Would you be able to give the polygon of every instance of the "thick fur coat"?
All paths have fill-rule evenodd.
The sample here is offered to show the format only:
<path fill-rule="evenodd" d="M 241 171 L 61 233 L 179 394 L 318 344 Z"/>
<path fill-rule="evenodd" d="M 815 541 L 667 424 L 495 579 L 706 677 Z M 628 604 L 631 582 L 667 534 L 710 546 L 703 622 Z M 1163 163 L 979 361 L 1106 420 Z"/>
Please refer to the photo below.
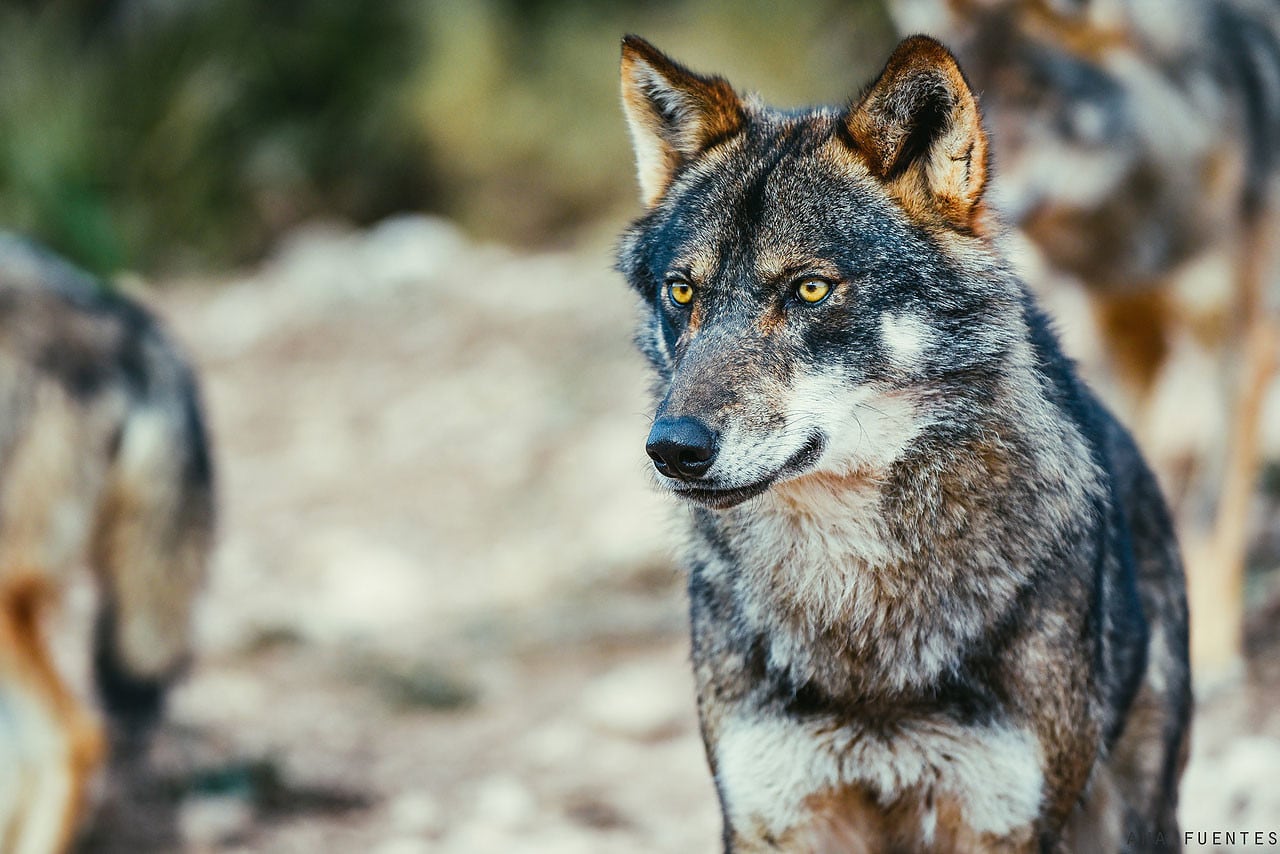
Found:
<path fill-rule="evenodd" d="M 644 213 L 623 236 L 619 265 L 646 308 L 639 341 L 655 370 L 658 404 L 648 449 L 666 487 L 690 505 L 687 555 L 694 663 L 702 729 L 723 812 L 725 851 L 1103 851 L 1177 845 L 1177 782 L 1185 761 L 1190 703 L 1185 595 L 1178 549 L 1159 489 L 1130 438 L 1075 375 L 1043 313 L 1004 261 L 999 230 L 985 204 L 987 142 L 975 97 L 947 49 L 918 36 L 901 43 L 877 81 L 848 107 L 780 113 L 739 95 L 723 79 L 695 74 L 636 37 L 623 41 L 623 99 L 637 155 Z"/>

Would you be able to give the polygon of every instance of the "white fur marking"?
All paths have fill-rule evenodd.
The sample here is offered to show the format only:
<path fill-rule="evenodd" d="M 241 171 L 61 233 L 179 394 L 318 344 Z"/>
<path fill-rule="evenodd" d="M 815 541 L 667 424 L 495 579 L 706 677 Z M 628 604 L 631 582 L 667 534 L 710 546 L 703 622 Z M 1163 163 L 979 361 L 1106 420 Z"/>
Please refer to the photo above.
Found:
<path fill-rule="evenodd" d="M 1043 785 L 1041 748 L 1032 733 L 1002 724 L 973 729 L 947 720 L 921 720 L 901 725 L 891 741 L 876 733 L 775 719 L 757 720 L 727 719 L 716 749 L 718 777 L 732 821 L 742 827 L 758 823 L 775 836 L 804 822 L 804 800 L 843 785 L 865 785 L 885 808 L 913 789 L 932 789 L 936 795 L 958 798 L 969 829 L 978 834 L 1006 835 L 1028 826 L 1039 815 Z M 921 831 L 931 836 L 937 819 L 930 810 Z"/>
<path fill-rule="evenodd" d="M 57 850 L 66 825 L 73 789 L 73 782 L 66 733 L 59 730 L 48 709 L 30 695 L 0 686 L 0 798 L 0 841 L 8 841 L 13 847 L 5 847 L 6 854 L 44 854 Z"/>
<path fill-rule="evenodd" d="M 886 314 L 882 316 L 881 331 L 883 341 L 900 367 L 909 369 L 916 367 L 920 356 L 931 346 L 932 332 L 926 323 L 917 316 L 908 314 Z"/>
<path fill-rule="evenodd" d="M 887 469 L 917 435 L 922 425 L 911 397 L 902 393 L 888 393 L 876 386 L 855 383 L 840 370 L 816 368 L 795 377 L 785 408 L 785 426 L 761 435 L 739 422 L 750 422 L 744 418 L 730 424 L 721 436 L 721 448 L 710 476 L 723 482 L 746 485 L 772 475 L 813 436 L 820 434 L 827 440 L 824 453 L 812 470 L 841 475 L 859 471 Z"/>
<path fill-rule="evenodd" d="M 744 826 L 753 821 L 761 821 L 770 833 L 778 834 L 803 822 L 803 801 L 811 795 L 836 786 L 841 782 L 838 758 L 803 727 L 792 722 L 779 720 L 748 721 L 729 719 L 715 748 L 718 767 L 718 780 L 723 791 L 726 807 L 734 824 Z"/>
<path fill-rule="evenodd" d="M 936 807 L 930 807 L 925 811 L 921 821 L 921 839 L 925 845 L 932 847 L 935 841 L 937 822 L 937 814 Z"/>
<path fill-rule="evenodd" d="M 855 385 L 846 377 L 834 371 L 818 369 L 796 378 L 787 408 L 788 432 L 799 433 L 801 428 L 821 431 L 827 441 L 827 447 L 815 470 L 844 474 L 861 469 L 884 470 L 897 460 L 919 431 L 920 425 L 912 400 L 902 394 L 890 394 L 870 385 Z"/>

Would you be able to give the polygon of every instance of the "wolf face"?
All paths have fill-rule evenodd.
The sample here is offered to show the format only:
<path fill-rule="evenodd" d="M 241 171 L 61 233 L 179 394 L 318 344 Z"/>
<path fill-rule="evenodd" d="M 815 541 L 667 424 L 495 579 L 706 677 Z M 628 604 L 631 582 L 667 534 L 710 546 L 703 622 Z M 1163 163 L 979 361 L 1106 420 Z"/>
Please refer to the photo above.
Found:
<path fill-rule="evenodd" d="M 733 506 L 787 480 L 813 473 L 841 476 L 871 475 L 889 465 L 928 423 L 981 391 L 984 368 L 1007 359 L 1022 331 L 1001 318 L 1018 318 L 1017 293 L 971 271 L 999 264 L 986 249 L 989 225 L 981 197 L 986 178 L 986 144 L 975 101 L 949 52 L 924 36 L 904 41 L 872 88 L 849 108 L 781 113 L 736 95 L 724 80 L 693 74 L 636 37 L 623 43 L 623 98 L 638 158 L 641 192 L 648 209 L 623 238 L 619 264 L 649 311 L 640 343 L 659 374 L 659 404 L 646 449 L 675 494 L 717 508 Z"/>

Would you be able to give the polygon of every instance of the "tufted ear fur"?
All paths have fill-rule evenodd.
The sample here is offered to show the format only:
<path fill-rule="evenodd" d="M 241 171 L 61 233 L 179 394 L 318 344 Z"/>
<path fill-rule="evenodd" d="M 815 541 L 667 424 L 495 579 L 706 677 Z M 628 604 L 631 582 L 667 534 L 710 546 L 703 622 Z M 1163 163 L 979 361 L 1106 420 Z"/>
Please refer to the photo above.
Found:
<path fill-rule="evenodd" d="M 878 79 L 845 117 L 846 130 L 871 170 L 911 216 L 966 232 L 977 231 L 982 199 L 988 173 L 988 143 L 975 97 L 952 54 L 940 43 L 925 36 L 912 36 L 899 43 Z"/>
<path fill-rule="evenodd" d="M 622 41 L 621 74 L 623 103 L 635 151 L 642 200 L 646 206 L 653 206 L 665 191 L 677 169 L 714 144 L 736 134 L 744 124 L 743 103 L 724 78 L 698 75 L 670 59 L 646 41 L 630 34 Z"/>

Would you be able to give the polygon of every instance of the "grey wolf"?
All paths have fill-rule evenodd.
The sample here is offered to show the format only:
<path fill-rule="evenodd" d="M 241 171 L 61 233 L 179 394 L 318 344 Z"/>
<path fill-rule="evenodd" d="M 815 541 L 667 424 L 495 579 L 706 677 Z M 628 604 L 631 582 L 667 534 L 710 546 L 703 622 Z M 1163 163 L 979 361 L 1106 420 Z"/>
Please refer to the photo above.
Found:
<path fill-rule="evenodd" d="M 726 852 L 1118 851 L 1177 844 L 1177 785 L 1186 758 L 1190 702 L 1185 591 L 1178 547 L 1160 490 L 1130 436 L 1078 378 L 1036 300 L 1006 262 L 1001 228 L 987 202 L 988 143 L 974 94 L 948 49 L 923 35 L 902 41 L 875 82 L 847 106 L 780 112 L 739 94 L 724 79 L 693 72 L 631 35 L 622 41 L 622 92 L 645 210 L 619 242 L 619 266 L 644 306 L 638 342 L 654 368 L 657 406 L 646 447 L 663 486 L 686 505 L 692 654 L 702 735 L 721 804 Z"/>
<path fill-rule="evenodd" d="M 925 28 L 951 43 L 983 96 L 998 165 L 992 196 L 1007 220 L 1024 232 L 1043 259 L 1043 282 L 1081 283 L 1104 347 L 1100 367 L 1121 380 L 1114 399 L 1135 431 L 1171 499 L 1187 559 L 1191 597 L 1193 659 L 1198 677 L 1230 674 L 1241 660 L 1244 574 L 1250 502 L 1259 472 L 1261 404 L 1276 370 L 1280 304 L 1275 258 L 1280 157 L 1280 11 L 1273 3 L 1233 0 L 897 0 L 892 5 L 906 33 Z"/>
<path fill-rule="evenodd" d="M 191 605 L 203 578 L 213 530 L 213 476 L 207 440 L 192 370 L 149 312 L 36 246 L 10 235 L 0 235 L 0 849 L 9 854 L 45 854 L 66 849 L 85 810 L 85 790 L 111 743 L 137 745 L 161 710 L 165 688 L 188 656 Z M 86 562 L 100 581 L 100 604 L 93 661 L 99 697 L 111 725 L 107 732 L 57 671 L 43 625 L 71 571 Z"/>

